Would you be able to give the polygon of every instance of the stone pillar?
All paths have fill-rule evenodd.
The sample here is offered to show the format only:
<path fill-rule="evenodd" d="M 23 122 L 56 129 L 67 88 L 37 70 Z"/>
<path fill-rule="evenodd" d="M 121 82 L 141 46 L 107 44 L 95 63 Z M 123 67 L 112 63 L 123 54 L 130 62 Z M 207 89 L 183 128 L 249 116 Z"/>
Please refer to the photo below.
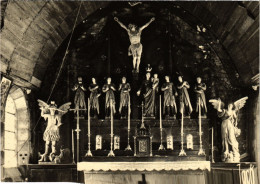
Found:
<path fill-rule="evenodd" d="M 258 176 L 260 176 L 260 169 L 259 171 L 260 165 L 260 151 L 259 153 L 260 147 L 260 133 L 259 135 L 260 129 L 259 109 L 259 90 L 255 91 L 252 90 L 250 95 L 248 97 L 248 107 L 247 111 L 248 117 L 248 142 L 249 146 L 248 150 L 251 158 L 250 162 L 251 161 L 257 162 L 258 172 Z"/>

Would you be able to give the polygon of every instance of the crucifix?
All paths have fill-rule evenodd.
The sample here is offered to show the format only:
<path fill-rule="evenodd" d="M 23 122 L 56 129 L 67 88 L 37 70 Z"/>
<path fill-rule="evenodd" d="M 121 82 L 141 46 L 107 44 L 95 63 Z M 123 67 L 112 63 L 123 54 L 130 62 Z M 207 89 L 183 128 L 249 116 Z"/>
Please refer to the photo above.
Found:
<path fill-rule="evenodd" d="M 80 117 L 81 119 L 84 117 L 80 116 L 79 117 L 79 112 L 81 111 L 85 111 L 88 109 L 82 109 L 77 108 L 73 109 L 70 109 L 70 111 L 72 111 L 76 112 L 77 124 L 76 129 L 74 130 L 77 134 L 77 164 L 79 161 L 79 135 L 81 134 L 79 134 L 81 130 L 80 131 L 79 122 Z M 74 146 L 74 142 L 73 145 Z M 73 148 L 74 151 L 74 147 Z"/>

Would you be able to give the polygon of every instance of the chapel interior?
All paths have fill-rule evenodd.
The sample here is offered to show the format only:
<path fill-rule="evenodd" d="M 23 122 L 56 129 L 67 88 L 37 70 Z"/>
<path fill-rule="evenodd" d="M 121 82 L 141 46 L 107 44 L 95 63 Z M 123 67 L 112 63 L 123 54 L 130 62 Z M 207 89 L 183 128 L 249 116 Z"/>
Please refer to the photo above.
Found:
<path fill-rule="evenodd" d="M 259 108 L 259 1 L 105 1 L 19 1 L 1 0 L 0 34 L 1 80 L 1 182 L 70 182 L 102 184 L 162 184 L 260 184 L 260 131 Z"/>

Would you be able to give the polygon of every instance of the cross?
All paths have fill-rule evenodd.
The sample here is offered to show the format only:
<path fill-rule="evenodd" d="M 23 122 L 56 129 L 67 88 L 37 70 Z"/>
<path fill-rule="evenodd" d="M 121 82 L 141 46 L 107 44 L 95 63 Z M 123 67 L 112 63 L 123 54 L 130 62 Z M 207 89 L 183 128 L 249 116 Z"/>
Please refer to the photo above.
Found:
<path fill-rule="evenodd" d="M 81 130 L 80 131 L 79 124 L 79 111 L 85 111 L 88 109 L 80 109 L 76 108 L 74 109 L 70 109 L 70 111 L 74 111 L 75 112 L 76 110 L 77 116 L 77 126 L 75 130 L 73 131 L 77 132 L 77 164 L 79 161 L 79 134 Z"/>
<path fill-rule="evenodd" d="M 138 184 L 147 184 L 145 178 L 145 174 L 142 174 L 142 181 L 138 181 Z"/>

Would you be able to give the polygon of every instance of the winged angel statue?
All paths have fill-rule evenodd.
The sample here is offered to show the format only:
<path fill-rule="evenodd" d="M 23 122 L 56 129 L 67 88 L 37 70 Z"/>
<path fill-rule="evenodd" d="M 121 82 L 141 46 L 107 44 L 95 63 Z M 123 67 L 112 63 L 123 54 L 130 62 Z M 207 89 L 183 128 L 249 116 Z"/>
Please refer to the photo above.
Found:
<path fill-rule="evenodd" d="M 41 116 L 46 120 L 48 120 L 47 126 L 44 133 L 43 138 L 45 142 L 45 151 L 43 155 L 42 153 L 40 160 L 38 161 L 42 161 L 46 162 L 48 159 L 49 147 L 51 143 L 51 152 L 49 155 L 49 160 L 52 161 L 54 160 L 56 152 L 56 146 L 57 140 L 58 142 L 60 138 L 59 127 L 62 125 L 61 118 L 64 114 L 68 112 L 69 108 L 70 108 L 71 102 L 66 103 L 62 105 L 58 108 L 54 101 L 51 101 L 51 104 L 49 105 L 43 101 L 38 99 L 38 103 L 41 110 Z"/>
<path fill-rule="evenodd" d="M 240 134 L 241 130 L 237 128 L 237 118 L 239 109 L 241 109 L 245 104 L 248 97 L 244 97 L 240 99 L 233 103 L 229 103 L 226 110 L 225 108 L 224 110 L 224 103 L 219 99 L 213 99 L 209 100 L 209 101 L 214 107 L 218 112 L 218 116 L 222 119 L 221 129 L 222 145 L 222 150 L 223 152 L 221 156 L 223 162 L 240 162 L 240 158 L 239 149 L 238 143 L 236 139 Z"/>

